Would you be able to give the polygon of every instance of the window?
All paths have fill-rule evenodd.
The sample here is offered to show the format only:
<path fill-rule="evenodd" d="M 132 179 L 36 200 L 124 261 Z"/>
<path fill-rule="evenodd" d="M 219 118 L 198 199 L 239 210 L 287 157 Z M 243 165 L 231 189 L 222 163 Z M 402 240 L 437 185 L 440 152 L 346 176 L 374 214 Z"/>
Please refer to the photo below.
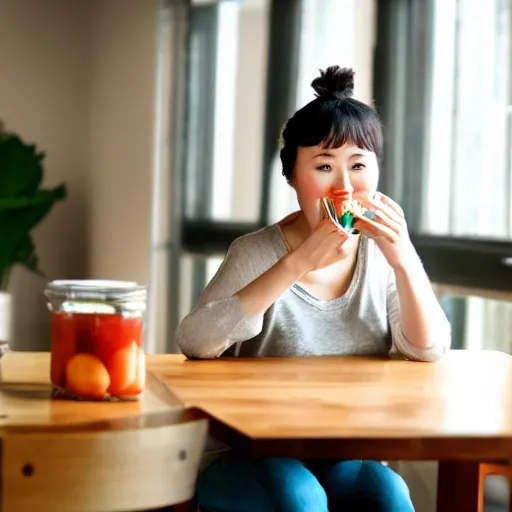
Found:
<path fill-rule="evenodd" d="M 430 124 L 426 137 L 428 141 L 426 151 L 423 207 L 419 229 L 421 233 L 504 239 L 512 239 L 511 164 L 510 111 L 510 2 L 506 0 L 492 0 L 485 2 L 474 0 L 434 0 L 432 69 L 430 103 Z"/>
<path fill-rule="evenodd" d="M 260 213 L 267 75 L 269 0 L 253 0 L 242 2 L 235 0 L 207 1 L 193 0 L 188 6 L 186 19 L 182 23 L 188 27 L 176 47 L 186 49 L 182 65 L 176 72 L 185 77 L 182 94 L 174 99 L 185 106 L 176 113 L 174 121 L 176 134 L 173 140 L 173 151 L 182 155 L 173 165 L 173 188 L 177 188 L 173 197 L 181 204 L 174 208 L 169 259 L 169 294 L 168 337 L 170 346 L 175 328 L 182 317 L 190 311 L 207 283 L 218 269 L 231 238 L 258 228 Z"/>
<path fill-rule="evenodd" d="M 296 197 L 281 175 L 277 143 L 283 123 L 298 108 L 314 97 L 309 84 L 319 69 L 333 63 L 355 67 L 357 78 L 355 96 L 376 106 L 384 121 L 385 139 L 380 188 L 403 205 L 414 243 L 432 280 L 438 284 L 465 287 L 478 290 L 512 291 L 512 179 L 511 80 L 511 10 L 509 0 L 426 0 L 421 2 L 361 0 L 192 0 L 187 3 L 186 29 L 173 46 L 182 63 L 173 72 L 184 84 L 175 97 L 175 119 L 172 142 L 172 196 L 171 241 L 168 248 L 168 346 L 171 351 L 174 331 L 181 317 L 188 312 L 217 269 L 232 239 L 279 219 L 297 208 Z M 473 343 L 466 340 L 463 327 L 469 317 L 478 318 L 475 307 L 491 312 L 489 303 L 476 299 L 458 299 L 443 287 L 443 303 L 454 323 L 460 326 L 460 346 Z"/>
<path fill-rule="evenodd" d="M 386 129 L 383 169 L 383 189 L 403 205 L 416 246 L 432 279 L 441 283 L 485 289 L 512 291 L 511 185 L 512 181 L 510 131 L 510 26 L 511 10 L 509 0 L 491 0 L 485 3 L 474 0 L 430 0 L 423 2 L 397 1 L 379 3 L 375 74 L 376 104 L 382 115 Z"/>
<path fill-rule="evenodd" d="M 480 350 L 497 350 L 512 353 L 512 298 L 510 294 L 505 294 L 500 298 L 472 295 L 455 295 L 457 290 L 452 287 L 437 286 L 437 291 L 441 297 L 441 303 L 445 310 L 452 326 L 452 348 L 457 349 Z"/>
<path fill-rule="evenodd" d="M 355 67 L 358 77 L 357 97 L 371 101 L 372 50 L 374 41 L 375 0 L 223 0 L 213 1 L 193 0 L 186 10 L 186 32 L 180 40 L 174 42 L 176 55 L 181 56 L 181 68 L 175 69 L 175 75 L 182 77 L 183 91 L 175 97 L 175 105 L 182 104 L 175 115 L 172 151 L 176 157 L 173 163 L 173 215 L 169 248 L 168 338 L 171 351 L 174 330 L 180 320 L 196 302 L 199 295 L 218 268 L 231 241 L 235 238 L 278 219 L 297 208 L 295 195 L 282 176 L 278 156 L 278 140 L 283 123 L 298 108 L 314 97 L 309 84 L 321 68 L 334 63 Z"/>
<path fill-rule="evenodd" d="M 454 348 L 491 348 L 512 352 L 509 335 L 512 312 L 511 301 L 512 295 L 512 152 L 510 122 L 511 84 L 511 6 L 509 0 L 430 0 L 423 2 L 398 1 L 379 3 L 375 75 L 377 105 L 387 126 L 385 155 L 383 164 L 384 188 L 403 204 L 416 247 L 432 280 L 441 284 L 437 290 L 454 329 Z"/>

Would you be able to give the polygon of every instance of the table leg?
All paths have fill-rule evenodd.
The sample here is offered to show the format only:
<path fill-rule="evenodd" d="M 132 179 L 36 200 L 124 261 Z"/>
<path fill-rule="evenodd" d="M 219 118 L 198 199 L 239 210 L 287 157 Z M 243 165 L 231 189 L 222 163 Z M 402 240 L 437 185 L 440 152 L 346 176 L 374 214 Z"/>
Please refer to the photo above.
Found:
<path fill-rule="evenodd" d="M 437 512 L 483 512 L 483 495 L 485 474 L 481 469 L 482 464 L 475 462 L 440 461 L 438 475 L 437 506 Z"/>
<path fill-rule="evenodd" d="M 510 461 L 504 461 L 492 463 L 474 462 L 450 462 L 439 462 L 437 505 L 437 512 L 457 511 L 466 512 L 483 512 L 485 478 L 490 475 L 500 475 L 508 479 L 510 492 L 510 508 L 512 512 L 512 466 Z"/>

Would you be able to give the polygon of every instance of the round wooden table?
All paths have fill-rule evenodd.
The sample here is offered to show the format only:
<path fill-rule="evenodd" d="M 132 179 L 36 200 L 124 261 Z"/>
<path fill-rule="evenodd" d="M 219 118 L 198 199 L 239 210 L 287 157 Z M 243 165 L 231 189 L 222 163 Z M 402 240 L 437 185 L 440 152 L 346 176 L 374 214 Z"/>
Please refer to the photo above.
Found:
<path fill-rule="evenodd" d="M 137 511 L 161 508 L 188 501 L 194 496 L 196 479 L 207 433 L 207 420 L 192 408 L 187 408 L 156 376 L 149 372 L 147 387 L 139 401 L 111 402 L 92 402 L 52 399 L 49 378 L 49 353 L 9 353 L 0 360 L 0 434 L 2 466 L 0 496 L 0 512 L 39 511 L 63 512 L 84 511 Z"/>

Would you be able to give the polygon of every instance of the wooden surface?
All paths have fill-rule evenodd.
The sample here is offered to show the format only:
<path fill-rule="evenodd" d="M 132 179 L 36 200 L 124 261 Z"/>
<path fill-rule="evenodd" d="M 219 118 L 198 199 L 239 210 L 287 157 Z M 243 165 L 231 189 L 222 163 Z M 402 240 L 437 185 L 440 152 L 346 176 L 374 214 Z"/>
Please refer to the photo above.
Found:
<path fill-rule="evenodd" d="M 10 353 L 0 361 L 0 433 L 31 428 L 83 428 L 87 424 L 94 428 L 125 428 L 154 421 L 169 421 L 169 415 L 176 415 L 177 420 L 187 415 L 184 406 L 204 411 L 212 420 L 212 432 L 221 439 L 254 455 L 281 455 L 300 457 L 347 457 L 405 460 L 479 460 L 512 459 L 512 357 L 495 351 L 452 351 L 440 362 L 432 364 L 390 360 L 379 358 L 328 357 L 306 358 L 224 359 L 208 361 L 188 361 L 180 355 L 148 355 L 148 372 L 153 375 L 141 400 L 137 402 L 102 403 L 49 400 L 49 355 L 45 353 Z"/>
<path fill-rule="evenodd" d="M 207 432 L 207 420 L 197 420 L 188 422 L 119 431 L 20 433 L 5 435 L 2 440 L 2 491 L 0 495 L 0 511 L 5 512 L 34 511 L 62 512 L 109 511 L 142 511 L 181 503 L 191 499 L 195 493 L 195 486 Z"/>
<path fill-rule="evenodd" d="M 254 455 L 294 456 L 300 458 L 317 457 L 366 458 L 404 460 L 488 460 L 512 458 L 512 356 L 492 351 L 452 351 L 440 362 L 432 364 L 374 358 L 336 357 L 306 358 L 225 359 L 206 361 L 189 361 L 178 355 L 148 355 L 148 367 L 165 382 L 183 403 L 203 410 L 213 419 L 212 430 L 216 437 Z"/>
<path fill-rule="evenodd" d="M 201 413 L 185 407 L 159 379 L 148 371 L 148 386 L 139 401 L 121 402 L 92 402 L 51 399 L 49 379 L 50 359 L 47 353 L 11 353 L 0 359 L 0 436 L 1 474 L 0 512 L 39 510 L 43 512 L 126 511 L 145 510 L 174 505 L 191 499 L 194 495 L 197 476 L 207 434 L 208 422 Z"/>
<path fill-rule="evenodd" d="M 74 429 L 104 430 L 109 429 L 118 430 L 161 425 L 184 420 L 193 416 L 193 411 L 187 411 L 180 400 L 157 378 L 149 372 L 147 387 L 140 400 L 117 402 L 93 402 L 50 399 L 51 387 L 49 379 L 50 357 L 48 353 L 10 352 L 0 360 L 0 438 L 4 432 L 19 432 L 25 430 L 55 430 L 60 428 L 68 431 Z"/>
<path fill-rule="evenodd" d="M 512 356 L 492 351 L 469 352 L 453 351 L 436 364 L 353 357 L 230 359 L 191 362 L 178 355 L 148 355 L 149 382 L 140 401 L 113 403 L 49 400 L 49 353 L 11 353 L 0 360 L 0 436 L 3 446 L 2 469 L 4 484 L 2 512 L 32 508 L 45 502 L 52 505 L 51 511 L 84 510 L 94 508 L 120 510 L 149 503 L 170 503 L 191 497 L 206 427 L 205 420 L 194 420 L 208 415 L 213 433 L 220 439 L 251 454 L 305 458 L 422 459 L 441 460 L 438 510 L 480 510 L 483 469 L 498 467 L 478 463 L 512 458 Z M 165 474 L 164 467 L 174 467 L 172 492 L 158 475 Z M 79 487 L 88 490 L 79 501 L 65 490 Z M 148 494 L 138 490 L 145 477 L 151 482 Z M 98 467 L 110 468 L 108 472 L 91 471 L 92 454 Z M 24 471 L 28 465 L 35 471 L 28 479 Z M 56 461 L 58 472 L 50 468 L 48 460 Z M 191 466 L 182 466 L 184 451 Z M 113 484 L 121 491 L 117 494 L 108 491 Z M 132 463 L 139 455 L 151 459 Z M 151 449 L 167 444 L 168 450 Z M 16 492 L 5 493 L 6 487 Z"/>

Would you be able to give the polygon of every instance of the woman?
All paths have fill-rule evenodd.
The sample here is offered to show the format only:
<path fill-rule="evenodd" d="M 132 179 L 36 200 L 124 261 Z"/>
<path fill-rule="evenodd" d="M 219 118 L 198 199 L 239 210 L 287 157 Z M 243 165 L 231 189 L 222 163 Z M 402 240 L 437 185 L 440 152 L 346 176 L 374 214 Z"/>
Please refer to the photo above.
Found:
<path fill-rule="evenodd" d="M 369 106 L 353 98 L 354 72 L 331 66 L 311 83 L 317 97 L 297 112 L 287 123 L 283 132 L 281 158 L 284 176 L 296 192 L 300 210 L 277 223 L 233 242 L 220 269 L 204 291 L 197 306 L 182 322 L 177 331 L 177 341 L 184 354 L 191 358 L 217 358 L 229 349 L 234 355 L 243 357 L 387 354 L 419 361 L 436 361 L 450 347 L 450 327 L 409 238 L 403 211 L 394 201 L 377 191 L 379 173 L 378 160 L 382 147 L 382 127 L 376 112 Z M 323 463 L 276 458 L 253 460 L 231 454 L 218 456 L 199 476 L 198 494 L 201 507 L 212 512 L 320 512 L 343 510 L 412 511 L 413 507 L 405 482 L 392 470 L 376 461 L 332 461 Z M 329 218 L 322 220 L 321 199 L 333 195 L 356 199 L 373 214 L 356 216 L 355 226 L 360 234 L 350 234 Z"/>

